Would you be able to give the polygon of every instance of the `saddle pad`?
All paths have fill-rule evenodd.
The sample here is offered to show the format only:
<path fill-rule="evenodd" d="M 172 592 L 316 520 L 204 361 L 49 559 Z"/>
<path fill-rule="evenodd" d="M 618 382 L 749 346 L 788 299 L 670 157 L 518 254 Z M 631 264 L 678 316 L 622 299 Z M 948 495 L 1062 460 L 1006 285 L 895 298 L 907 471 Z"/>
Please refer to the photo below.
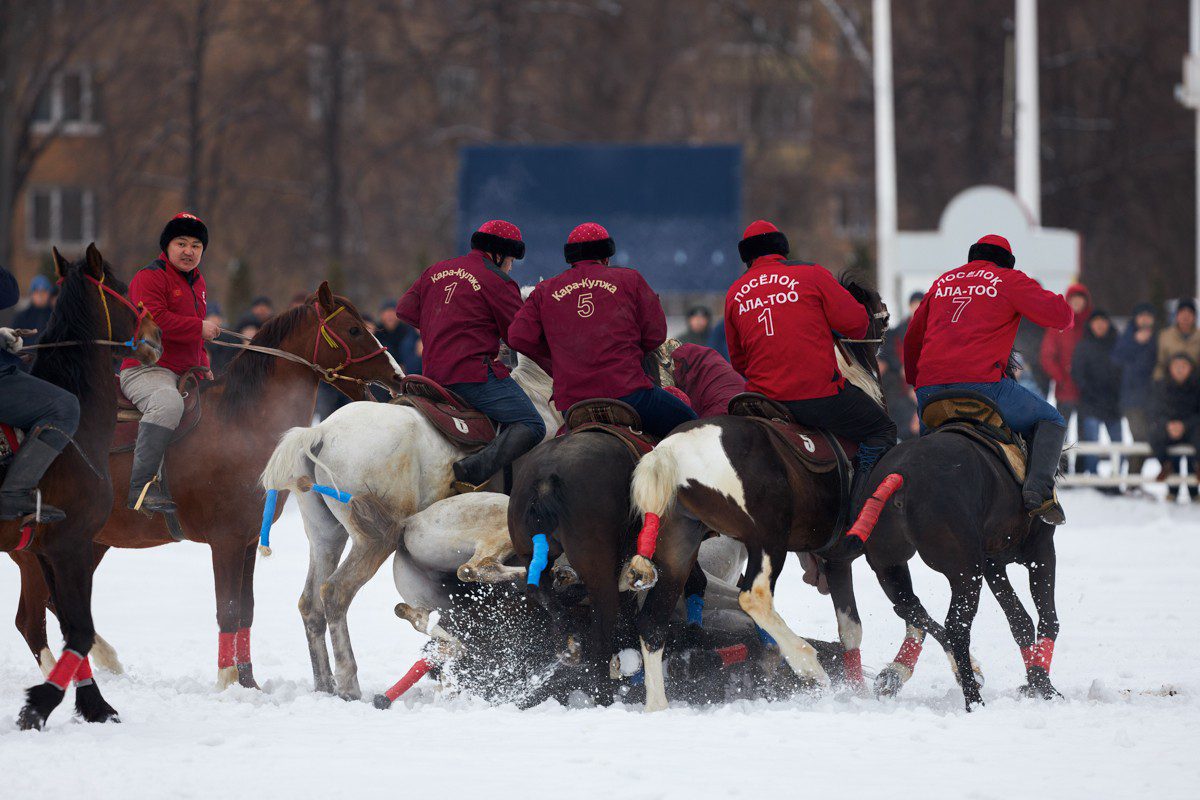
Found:
<path fill-rule="evenodd" d="M 565 423 L 568 431 L 573 431 L 580 427 L 591 423 L 624 427 L 636 431 L 640 431 L 642 422 L 638 413 L 632 406 L 620 400 L 600 398 L 580 401 L 572 405 L 565 416 Z"/>
<path fill-rule="evenodd" d="M 594 422 L 584 422 L 567 432 L 572 434 L 586 432 L 601 432 L 619 439 L 628 449 L 632 457 L 637 461 L 652 450 L 656 443 L 651 437 L 637 432 L 625 426 Z"/>
<path fill-rule="evenodd" d="M 748 418 L 765 429 L 773 441 L 780 446 L 783 454 L 793 456 L 811 472 L 820 474 L 832 471 L 838 467 L 840 460 L 833 441 L 825 432 L 793 423 L 750 415 Z"/>
<path fill-rule="evenodd" d="M 400 393 L 405 396 L 414 396 L 424 398 L 436 404 L 442 404 L 455 411 L 478 413 L 471 405 L 462 398 L 433 380 L 421 375 L 410 375 L 402 378 Z"/>
<path fill-rule="evenodd" d="M 179 377 L 177 388 L 184 399 L 184 414 L 170 442 L 174 444 L 188 434 L 199 424 L 202 414 L 200 399 L 201 395 L 199 384 L 205 368 L 192 368 Z M 117 380 L 117 423 L 109 453 L 131 452 L 135 446 L 142 413 L 128 400 L 120 389 L 119 376 L 114 376 Z"/>
<path fill-rule="evenodd" d="M 996 407 L 989 398 L 973 392 L 950 391 L 940 393 L 931 398 L 922 413 L 922 422 L 929 432 L 942 431 L 955 432 L 973 439 L 998 457 L 1005 465 L 1017 483 L 1022 484 L 1025 478 L 1027 451 L 1024 440 L 1009 429 Z"/>
<path fill-rule="evenodd" d="M 436 402 L 428 397 L 416 394 L 407 394 L 393 399 L 391 404 L 411 406 L 419 412 L 433 425 L 436 430 L 453 443 L 467 449 L 480 449 L 495 438 L 496 430 L 491 420 L 482 412 L 461 409 L 447 402 Z"/>
<path fill-rule="evenodd" d="M 729 402 L 728 411 L 729 415 L 794 422 L 791 412 L 782 404 L 756 392 L 744 392 L 734 396 Z"/>
<path fill-rule="evenodd" d="M 1018 485 L 1023 485 L 1025 477 L 1027 452 L 1023 441 L 1019 437 L 1009 442 L 1000 441 L 979 425 L 963 421 L 953 421 L 941 425 L 933 432 L 951 432 L 963 435 L 975 441 L 999 458 Z"/>

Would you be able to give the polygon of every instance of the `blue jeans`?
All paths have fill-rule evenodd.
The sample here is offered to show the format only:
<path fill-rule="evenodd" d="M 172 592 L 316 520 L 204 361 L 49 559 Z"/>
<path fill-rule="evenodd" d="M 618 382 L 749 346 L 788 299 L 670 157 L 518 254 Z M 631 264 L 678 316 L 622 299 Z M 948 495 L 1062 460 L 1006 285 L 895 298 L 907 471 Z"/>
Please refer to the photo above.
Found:
<path fill-rule="evenodd" d="M 446 387 L 462 397 L 477 410 L 484 413 L 495 422 L 505 425 L 522 424 L 530 428 L 539 439 L 545 436 L 546 431 L 545 424 L 531 401 L 517 383 L 511 377 L 497 378 L 489 365 L 486 381 L 481 383 L 454 383 Z"/>
<path fill-rule="evenodd" d="M 964 390 L 984 395 L 994 402 L 1008 427 L 1016 433 L 1023 435 L 1030 434 L 1039 421 L 1049 421 L 1067 427 L 1064 418 L 1052 405 L 1007 376 L 995 383 L 958 383 L 926 386 L 915 389 L 920 413 L 931 397 L 943 391 Z"/>
<path fill-rule="evenodd" d="M 636 391 L 619 399 L 633 407 L 641 417 L 643 431 L 653 436 L 660 438 L 667 436 L 674 428 L 683 423 L 698 418 L 694 411 L 680 399 L 660 388 L 654 387 Z"/>
<path fill-rule="evenodd" d="M 1110 440 L 1115 443 L 1120 443 L 1123 438 L 1121 418 L 1106 420 L 1080 414 L 1079 419 L 1079 441 L 1095 442 L 1099 440 L 1099 432 L 1102 425 L 1107 429 Z M 1096 474 L 1099 461 L 1099 456 L 1078 456 L 1077 471 L 1085 473 Z"/>

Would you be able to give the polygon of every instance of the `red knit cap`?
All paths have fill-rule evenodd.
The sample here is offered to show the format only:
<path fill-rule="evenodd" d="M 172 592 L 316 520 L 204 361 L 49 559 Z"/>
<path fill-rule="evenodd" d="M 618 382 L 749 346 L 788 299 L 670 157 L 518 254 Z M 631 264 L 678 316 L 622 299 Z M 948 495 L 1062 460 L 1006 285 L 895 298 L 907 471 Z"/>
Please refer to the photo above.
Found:
<path fill-rule="evenodd" d="M 605 228 L 599 224 L 594 222 L 586 222 L 575 227 L 570 233 L 567 240 L 568 243 L 573 243 L 597 241 L 611 238 L 609 234 Z"/>
<path fill-rule="evenodd" d="M 523 258 L 525 253 L 525 246 L 519 229 L 513 224 L 504 220 L 490 220 L 482 224 L 472 236 L 471 241 L 472 247 L 488 253 L 495 253 L 505 257 L 509 256 L 519 259 Z"/>
<path fill-rule="evenodd" d="M 581 261 L 592 260 L 601 260 L 615 255 L 615 243 L 605 228 L 596 222 L 588 222 L 576 226 L 570 233 L 564 248 L 564 255 L 567 263 L 574 264 Z"/>

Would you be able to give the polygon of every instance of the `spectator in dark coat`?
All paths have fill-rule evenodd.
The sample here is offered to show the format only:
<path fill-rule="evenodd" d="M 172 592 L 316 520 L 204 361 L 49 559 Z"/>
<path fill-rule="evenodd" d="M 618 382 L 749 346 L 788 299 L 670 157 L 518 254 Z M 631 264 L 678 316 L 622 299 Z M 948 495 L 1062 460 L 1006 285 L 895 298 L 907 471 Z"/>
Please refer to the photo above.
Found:
<path fill-rule="evenodd" d="M 729 360 L 728 344 L 725 331 L 725 322 L 723 318 L 713 326 L 711 334 L 706 345 L 720 353 L 727 360 Z"/>
<path fill-rule="evenodd" d="M 910 321 L 924 298 L 924 291 L 915 291 L 908 298 L 908 313 L 902 321 L 888 332 L 886 342 L 880 353 L 883 359 L 895 374 L 897 379 L 903 378 L 903 351 L 904 341 Z"/>
<path fill-rule="evenodd" d="M 1095 310 L 1087 322 L 1083 337 L 1075 349 L 1071 364 L 1071 376 L 1079 391 L 1079 437 L 1081 441 L 1098 442 L 1101 425 L 1107 430 L 1110 441 L 1120 443 L 1123 437 L 1122 433 L 1119 397 L 1121 378 L 1121 367 L 1113 361 L 1112 354 L 1118 337 L 1105 311 Z M 1081 456 L 1079 462 L 1080 471 L 1095 474 L 1099 459 L 1095 456 Z"/>
<path fill-rule="evenodd" d="M 695 306 L 687 312 L 687 328 L 677 339 L 682 344 L 689 344 L 707 346 L 709 342 L 711 331 L 711 320 L 712 314 L 709 308 L 702 306 Z"/>
<path fill-rule="evenodd" d="M 27 345 L 36 343 L 45 329 L 53 310 L 52 299 L 53 285 L 47 277 L 39 274 L 32 279 L 29 290 L 29 304 L 24 308 L 15 314 L 12 323 L 13 328 L 17 329 L 36 330 L 35 334 L 23 336 L 24 341 Z"/>
<path fill-rule="evenodd" d="M 1112 358 L 1121 368 L 1120 409 L 1128 424 L 1134 442 L 1148 442 L 1150 435 L 1150 411 L 1152 378 L 1156 362 L 1156 319 L 1154 306 L 1148 303 L 1141 303 L 1134 308 L 1131 322 L 1119 337 L 1112 353 Z M 1141 474 L 1145 458 L 1140 456 L 1129 458 L 1129 474 Z"/>
<path fill-rule="evenodd" d="M 1183 354 L 1177 354 L 1169 361 L 1167 377 L 1156 382 L 1153 391 L 1150 443 L 1153 455 L 1163 465 L 1157 480 L 1165 480 L 1180 471 L 1182 458 L 1168 457 L 1168 447 L 1177 444 L 1189 444 L 1200 450 L 1200 383 L 1195 374 L 1195 365 L 1189 357 Z M 1169 493 L 1173 498 L 1178 492 L 1178 487 L 1171 487 Z"/>

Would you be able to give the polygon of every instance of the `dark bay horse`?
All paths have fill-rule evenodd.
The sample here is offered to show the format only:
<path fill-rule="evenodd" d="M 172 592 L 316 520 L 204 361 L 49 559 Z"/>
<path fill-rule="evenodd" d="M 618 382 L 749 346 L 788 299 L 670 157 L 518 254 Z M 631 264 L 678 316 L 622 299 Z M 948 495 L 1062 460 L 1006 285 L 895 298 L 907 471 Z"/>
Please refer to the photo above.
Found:
<path fill-rule="evenodd" d="M 836 532 L 842 493 L 837 471 L 820 474 L 790 467 L 759 424 L 743 417 L 725 416 L 684 423 L 639 462 L 633 476 L 632 493 L 637 512 L 657 516 L 661 525 L 653 564 L 637 555 L 629 567 L 627 579 L 632 586 L 653 587 L 636 619 L 646 671 L 647 711 L 661 710 L 667 705 L 661 668 L 667 620 L 689 578 L 700 545 L 709 530 L 718 531 L 745 544 L 750 558 L 741 585 L 740 606 L 777 642 L 784 657 L 800 677 L 825 686 L 829 681 L 813 647 L 791 630 L 773 608 L 772 593 L 788 552 L 804 553 L 826 549 Z M 887 327 L 887 309 L 876 292 L 844 275 L 840 281 L 867 310 L 872 322 L 864 342 L 836 344 L 840 368 L 845 377 L 883 405 L 876 354 Z M 836 613 L 848 681 L 861 686 L 861 626 L 852 586 L 851 563 L 857 553 L 844 542 L 821 554 L 827 559 L 827 578 Z"/>
<path fill-rule="evenodd" d="M 46 472 L 40 486 L 46 501 L 66 511 L 65 521 L 32 527 L 32 541 L 21 549 L 23 521 L 0 522 L 0 547 L 11 551 L 25 577 L 43 587 L 37 610 L 41 620 L 39 640 L 33 650 L 47 676 L 46 682 L 30 688 L 17 722 L 22 729 L 41 729 L 52 711 L 62 702 L 69 682 L 76 680 L 76 710 L 88 722 L 119 721 L 115 710 L 103 698 L 93 678 L 87 657 L 95 638 L 91 607 L 93 559 L 92 538 L 109 517 L 113 494 L 108 472 L 107 454 L 115 428 L 117 398 L 111 342 L 129 342 L 135 357 L 143 364 L 153 364 L 161 352 L 161 334 L 154 322 L 123 298 L 128 288 L 116 279 L 94 245 L 89 245 L 84 260 L 68 265 L 55 249 L 53 259 L 62 288 L 31 371 L 33 375 L 72 392 L 78 398 L 82 415 L 73 440 Z M 65 641 L 63 653 L 55 664 L 47 646 L 44 607 L 47 601 L 53 601 Z M 17 614 L 19 623 L 28 609 L 23 603 Z"/>
<path fill-rule="evenodd" d="M 867 560 L 897 613 L 907 624 L 907 635 L 896 659 L 880 672 L 875 687 L 880 694 L 894 694 L 910 678 L 927 631 L 945 648 L 964 694 L 967 710 L 982 703 L 977 677 L 979 670 L 970 657 L 970 633 L 984 579 L 1003 609 L 1026 666 L 1028 684 L 1021 690 L 1028 696 L 1050 698 L 1059 695 L 1048 679 L 1054 645 L 1059 629 L 1054 599 L 1056 563 L 1052 526 L 1025 513 L 1020 486 L 997 457 L 971 438 L 952 431 L 936 431 L 902 443 L 887 454 L 873 473 L 872 495 L 861 517 Z M 914 593 L 908 562 L 918 552 L 925 563 L 945 576 L 951 585 L 951 599 L 944 627 L 933 620 Z M 1028 568 L 1030 589 L 1039 618 L 1036 629 L 1009 581 L 1005 567 L 1014 561 Z"/>
<path fill-rule="evenodd" d="M 169 447 L 164 473 L 179 508 L 178 517 L 187 539 L 208 544 L 211 548 L 219 629 L 218 684 L 256 687 L 250 654 L 250 635 L 254 606 L 253 581 L 258 533 L 265 494 L 257 479 L 282 433 L 287 429 L 311 424 L 319 382 L 325 380 L 355 400 L 355 388 L 366 399 L 369 381 L 399 386 L 399 367 L 369 331 L 355 307 L 324 284 L 301 305 L 283 312 L 265 324 L 250 344 L 281 351 L 283 355 L 249 351 L 239 353 L 215 383 L 202 391 L 202 415 L 198 424 Z M 149 518 L 125 507 L 122 493 L 117 495 L 108 521 L 94 538 L 98 548 L 144 548 L 172 543 L 163 519 Z M 22 600 L 26 608 L 43 608 L 49 591 L 39 572 L 22 567 Z M 45 645 L 44 614 L 18 625 L 35 654 Z M 114 485 L 128 485 L 132 453 L 112 454 L 110 464 Z"/>

